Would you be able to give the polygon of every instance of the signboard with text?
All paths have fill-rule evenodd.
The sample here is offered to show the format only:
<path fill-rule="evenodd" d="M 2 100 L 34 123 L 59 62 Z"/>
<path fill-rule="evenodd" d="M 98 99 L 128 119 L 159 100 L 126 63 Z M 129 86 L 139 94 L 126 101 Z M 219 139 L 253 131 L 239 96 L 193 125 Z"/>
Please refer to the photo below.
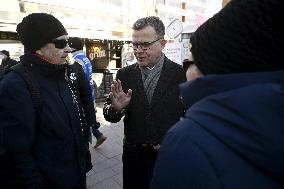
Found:
<path fill-rule="evenodd" d="M 163 52 L 166 56 L 168 58 L 174 62 L 178 64 L 182 65 L 182 44 L 180 43 L 168 43 L 165 45 L 165 49 L 164 47 Z"/>

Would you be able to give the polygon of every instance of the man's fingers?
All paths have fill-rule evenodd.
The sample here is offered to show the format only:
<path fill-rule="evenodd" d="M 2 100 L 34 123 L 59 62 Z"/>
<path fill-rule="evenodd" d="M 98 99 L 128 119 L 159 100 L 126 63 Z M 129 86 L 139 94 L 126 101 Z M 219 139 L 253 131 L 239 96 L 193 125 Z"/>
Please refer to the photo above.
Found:
<path fill-rule="evenodd" d="M 113 93 L 114 97 L 118 97 L 117 96 L 119 93 L 118 86 L 118 82 L 115 80 L 113 80 L 113 82 L 111 86 L 111 90 Z"/>
<path fill-rule="evenodd" d="M 127 93 L 127 97 L 131 97 L 132 93 L 132 90 L 130 88 Z"/>
<path fill-rule="evenodd" d="M 115 80 L 114 79 L 112 83 L 116 89 L 117 86 L 117 81 Z"/>
<path fill-rule="evenodd" d="M 115 85 L 113 83 L 111 86 L 111 91 L 113 98 L 115 93 L 116 95 Z"/>
<path fill-rule="evenodd" d="M 121 82 L 118 78 L 118 88 L 120 92 L 122 91 L 122 87 Z"/>
<path fill-rule="evenodd" d="M 111 90 L 113 93 L 114 89 L 114 84 L 111 84 Z"/>
<path fill-rule="evenodd" d="M 119 84 L 117 80 L 114 80 L 113 83 L 115 87 L 114 90 L 115 88 L 115 93 L 117 93 L 118 95 L 119 91 Z"/>
<path fill-rule="evenodd" d="M 112 101 L 113 101 L 114 97 L 114 96 L 112 92 L 110 92 L 109 95 Z"/>

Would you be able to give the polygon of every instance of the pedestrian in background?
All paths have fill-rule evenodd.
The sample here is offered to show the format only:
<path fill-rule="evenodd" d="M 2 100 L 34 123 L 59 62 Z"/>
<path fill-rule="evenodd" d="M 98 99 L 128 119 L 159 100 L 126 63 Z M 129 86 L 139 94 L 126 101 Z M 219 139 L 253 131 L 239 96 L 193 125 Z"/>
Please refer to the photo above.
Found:
<path fill-rule="evenodd" d="M 13 59 L 11 59 L 10 54 L 10 52 L 6 50 L 1 50 L 0 52 L 3 56 L 1 64 L 1 69 L 6 69 L 13 66 L 17 64 L 17 61 Z"/>
<path fill-rule="evenodd" d="M 96 116 L 96 104 L 95 87 L 94 82 L 92 78 L 92 66 L 90 61 L 85 54 L 83 50 L 83 43 L 81 39 L 76 37 L 74 38 L 70 38 L 69 41 L 70 46 L 72 49 L 72 54 L 75 61 L 74 64 L 79 64 L 82 68 L 84 71 L 89 82 L 89 88 L 91 92 L 90 94 L 92 99 L 92 102 L 88 100 L 89 96 L 90 95 L 83 95 L 89 92 L 85 90 L 80 90 L 80 93 L 82 98 L 86 116 L 88 124 L 91 128 L 93 134 L 97 140 L 95 145 L 94 147 L 96 148 L 102 144 L 107 138 L 98 130 L 101 124 L 97 121 Z"/>
<path fill-rule="evenodd" d="M 0 51 L 0 68 L 3 69 L 2 66 L 2 61 L 6 61 L 5 60 L 7 56 Z"/>
<path fill-rule="evenodd" d="M 284 20 L 284 0 L 232 0 L 219 12 L 202 25 L 191 37 L 193 62 L 189 67 L 187 74 L 190 81 L 181 85 L 183 101 L 187 109 L 185 117 L 169 130 L 161 146 L 153 175 L 151 189 L 196 189 L 284 189 L 284 183 L 284 76 L 284 65 L 283 61 L 284 41 L 283 30 Z"/>
<path fill-rule="evenodd" d="M 22 22 L 17 25 L 17 33 L 26 50 L 24 55 L 20 57 L 20 63 L 29 73 L 33 83 L 37 84 L 39 92 L 36 97 L 40 104 L 40 113 L 35 111 L 33 99 L 32 95 L 25 81 L 17 72 L 13 71 L 7 73 L 1 81 L 0 86 L 0 171 L 1 188 L 7 189 L 22 188 L 26 189 L 33 188 L 68 189 L 86 189 L 86 149 L 85 142 L 82 131 L 82 116 L 79 112 L 80 101 L 78 101 L 72 88 L 72 77 L 67 75 L 67 67 L 66 58 L 71 49 L 68 45 L 68 35 L 66 30 L 60 21 L 52 15 L 43 13 L 33 13 L 23 18 Z"/>
<path fill-rule="evenodd" d="M 167 41 L 164 39 L 165 29 L 163 22 L 157 17 L 151 16 L 143 18 L 137 20 L 132 27 L 133 31 L 132 38 L 133 48 L 137 63 L 118 70 L 116 77 L 112 84 L 110 96 L 104 106 L 104 116 L 106 120 L 113 123 L 118 122 L 124 115 L 124 128 L 123 161 L 123 189 L 148 189 L 151 178 L 153 168 L 160 145 L 165 133 L 172 125 L 178 121 L 183 114 L 183 108 L 179 94 L 179 90 L 178 85 L 186 80 L 185 73 L 181 66 L 173 62 L 166 57 L 162 51 Z"/>

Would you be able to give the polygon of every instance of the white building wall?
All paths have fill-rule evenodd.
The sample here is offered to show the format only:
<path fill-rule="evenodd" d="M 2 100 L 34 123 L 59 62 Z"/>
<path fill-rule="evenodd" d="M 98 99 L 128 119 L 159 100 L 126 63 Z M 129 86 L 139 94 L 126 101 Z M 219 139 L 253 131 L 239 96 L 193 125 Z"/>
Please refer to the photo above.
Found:
<path fill-rule="evenodd" d="M 184 15 L 186 19 L 183 25 L 195 24 L 195 16 L 197 13 L 209 17 L 213 15 L 220 8 L 222 3 L 221 0 L 80 0 L 78 4 L 78 0 L 69 0 L 67 4 L 66 1 L 54 0 L 27 0 L 23 1 L 15 0 L 0 0 L 0 31 L 15 31 L 16 26 L 24 16 L 32 12 L 45 12 L 53 14 L 61 20 L 66 27 L 71 36 L 104 39 L 116 39 L 127 40 L 131 39 L 131 26 L 137 19 L 145 16 L 156 15 L 160 17 L 165 23 L 165 25 L 169 24 L 171 20 L 178 18 L 181 20 Z M 22 6 L 25 12 L 20 12 L 20 2 Z M 182 2 L 186 5 L 185 9 L 182 9 Z M 112 33 L 117 31 L 121 35 L 116 34 Z"/>

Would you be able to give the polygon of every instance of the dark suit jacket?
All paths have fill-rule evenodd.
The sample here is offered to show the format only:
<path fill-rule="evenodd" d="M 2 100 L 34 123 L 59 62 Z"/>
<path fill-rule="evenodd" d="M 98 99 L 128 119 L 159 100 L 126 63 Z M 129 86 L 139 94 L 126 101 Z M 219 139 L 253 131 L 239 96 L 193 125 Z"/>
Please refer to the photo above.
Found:
<path fill-rule="evenodd" d="M 160 143 L 167 130 L 175 123 L 177 122 L 184 112 L 181 100 L 179 96 L 179 89 L 178 85 L 186 80 L 185 73 L 181 66 L 173 62 L 165 57 L 165 59 L 161 74 L 152 98 L 151 104 L 148 103 L 142 80 L 141 72 L 137 63 L 120 69 L 117 73 L 117 78 L 121 81 L 123 90 L 126 94 L 129 88 L 133 90 L 132 97 L 129 105 L 127 106 L 124 119 L 124 127 L 125 141 L 129 143 L 134 143 L 138 144 L 143 143 Z M 116 122 L 120 120 L 123 115 L 121 115 L 118 119 L 114 119 L 111 115 L 112 112 L 106 110 L 111 102 L 109 101 L 105 105 L 104 115 L 106 120 L 112 122 Z"/>

